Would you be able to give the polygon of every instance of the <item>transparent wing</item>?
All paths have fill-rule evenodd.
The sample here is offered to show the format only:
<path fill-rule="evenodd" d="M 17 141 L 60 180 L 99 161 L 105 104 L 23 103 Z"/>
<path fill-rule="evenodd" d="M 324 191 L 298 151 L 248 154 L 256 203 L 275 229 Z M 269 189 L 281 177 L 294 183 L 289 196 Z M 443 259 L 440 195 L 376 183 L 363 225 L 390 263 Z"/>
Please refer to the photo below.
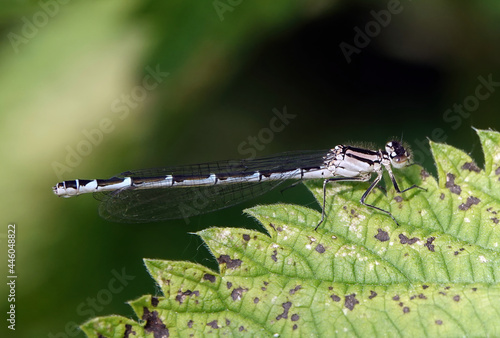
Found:
<path fill-rule="evenodd" d="M 287 171 L 299 168 L 307 168 L 320 167 L 323 163 L 323 157 L 328 153 L 328 149 L 319 151 L 307 151 L 287 152 L 265 157 L 255 159 L 231 160 L 220 161 L 198 164 L 136 170 L 124 172 L 118 175 L 118 177 L 156 177 L 168 175 L 173 175 L 200 176 L 212 174 L 232 174 L 237 175 L 248 174 L 257 171 L 265 171 L 280 172 Z"/>
<path fill-rule="evenodd" d="M 323 157 L 328 151 L 307 151 L 286 153 L 258 159 L 214 162 L 202 164 L 130 171 L 122 173 L 119 177 L 159 177 L 167 175 L 182 176 L 202 176 L 212 174 L 241 177 L 241 182 L 226 184 L 218 184 L 210 186 L 168 187 L 157 188 L 152 182 L 149 189 L 138 189 L 128 188 L 115 191 L 95 194 L 100 201 L 99 212 L 102 217 L 111 221 L 135 223 L 161 221 L 159 220 L 186 218 L 225 208 L 264 194 L 294 176 L 293 173 L 303 168 L 318 168 L 323 165 Z M 281 173 L 274 181 L 254 182 L 245 182 L 245 175 L 249 175 L 256 171 L 263 172 Z"/>
<path fill-rule="evenodd" d="M 197 187 L 193 187 L 186 189 L 165 189 L 159 188 L 144 190 L 123 190 L 108 194 L 99 207 L 99 214 L 104 218 L 111 221 L 132 223 L 151 222 L 169 219 L 188 218 L 228 207 L 258 196 L 274 188 L 284 181 L 269 181 L 260 184 L 250 183 L 236 183 L 228 185 L 220 185 Z"/>

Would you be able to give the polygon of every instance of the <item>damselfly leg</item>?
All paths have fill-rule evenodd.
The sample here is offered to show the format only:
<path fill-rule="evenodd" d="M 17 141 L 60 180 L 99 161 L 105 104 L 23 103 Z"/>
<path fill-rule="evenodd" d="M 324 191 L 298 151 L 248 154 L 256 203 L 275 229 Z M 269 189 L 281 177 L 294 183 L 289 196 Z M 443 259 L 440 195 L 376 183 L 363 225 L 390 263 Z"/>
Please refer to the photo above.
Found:
<path fill-rule="evenodd" d="M 326 189 L 327 183 L 331 182 L 350 181 L 369 181 L 372 175 L 367 175 L 362 177 L 346 178 L 333 178 L 325 179 L 323 183 L 323 194 L 322 215 L 320 221 L 315 228 L 316 231 L 323 222 L 324 222 L 326 213 L 325 211 L 326 203 Z M 392 214 L 388 211 L 365 202 L 366 199 L 369 195 L 382 179 L 382 171 L 379 171 L 377 176 L 366 191 L 363 194 L 359 202 L 363 205 L 377 210 L 383 212 L 392 218 L 398 227 L 399 224 Z M 389 169 L 388 172 L 396 192 L 400 194 L 412 189 L 417 188 L 426 191 L 428 190 L 417 185 L 413 185 L 401 191 L 392 170 Z"/>

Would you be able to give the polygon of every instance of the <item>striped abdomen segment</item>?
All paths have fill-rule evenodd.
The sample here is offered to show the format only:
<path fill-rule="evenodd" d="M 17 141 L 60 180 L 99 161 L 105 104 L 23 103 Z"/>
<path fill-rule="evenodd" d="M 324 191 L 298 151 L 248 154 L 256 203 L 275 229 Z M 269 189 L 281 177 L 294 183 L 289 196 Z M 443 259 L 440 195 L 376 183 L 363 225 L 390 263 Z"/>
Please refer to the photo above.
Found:
<path fill-rule="evenodd" d="M 56 195 L 63 197 L 70 197 L 86 193 L 90 193 L 106 191 L 112 191 L 124 189 L 143 189 L 166 188 L 188 187 L 199 186 L 209 186 L 219 184 L 250 183 L 255 183 L 275 180 L 298 179 L 327 178 L 332 176 L 332 173 L 327 169 L 319 167 L 302 168 L 278 172 L 268 171 L 270 170 L 262 171 L 231 173 L 222 173 L 203 175 L 169 175 L 158 177 L 129 177 L 105 179 L 85 180 L 80 179 L 60 182 L 53 187 L 53 190 Z"/>

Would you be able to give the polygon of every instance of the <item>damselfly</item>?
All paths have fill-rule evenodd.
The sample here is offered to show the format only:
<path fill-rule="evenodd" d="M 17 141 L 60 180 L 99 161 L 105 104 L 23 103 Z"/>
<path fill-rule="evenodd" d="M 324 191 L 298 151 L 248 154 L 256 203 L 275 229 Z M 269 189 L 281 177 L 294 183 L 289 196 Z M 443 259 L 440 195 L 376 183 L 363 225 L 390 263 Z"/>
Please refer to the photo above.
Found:
<path fill-rule="evenodd" d="M 113 221 L 134 223 L 158 221 L 167 219 L 186 218 L 231 206 L 262 194 L 289 180 L 323 179 L 323 199 L 321 220 L 315 229 L 325 220 L 326 183 L 344 181 L 369 181 L 375 172 L 376 177 L 360 199 L 361 204 L 387 214 L 398 224 L 396 220 L 390 212 L 365 202 L 368 196 L 381 180 L 385 167 L 398 194 L 414 188 L 422 188 L 415 185 L 400 191 L 391 167 L 400 168 L 410 165 L 411 159 L 410 152 L 398 141 L 387 142 L 384 150 L 372 150 L 343 145 L 324 151 L 289 152 L 257 159 L 215 162 L 202 164 L 129 171 L 109 179 L 85 180 L 81 179 L 60 182 L 53 187 L 54 194 L 63 197 L 69 197 L 87 193 L 94 193 L 97 199 L 101 200 L 99 211 L 101 217 Z"/>

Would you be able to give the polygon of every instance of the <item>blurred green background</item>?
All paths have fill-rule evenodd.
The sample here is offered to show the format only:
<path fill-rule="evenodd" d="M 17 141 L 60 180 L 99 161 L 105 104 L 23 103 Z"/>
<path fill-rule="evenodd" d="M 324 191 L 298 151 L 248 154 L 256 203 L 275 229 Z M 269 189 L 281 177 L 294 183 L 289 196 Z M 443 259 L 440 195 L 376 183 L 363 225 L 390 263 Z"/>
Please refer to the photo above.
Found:
<path fill-rule="evenodd" d="M 139 225 L 114 224 L 100 219 L 97 213 L 98 202 L 88 195 L 65 200 L 52 195 L 51 187 L 58 181 L 79 178 L 107 178 L 125 170 L 249 157 L 249 136 L 258 139 L 259 147 L 253 147 L 258 157 L 288 150 L 324 149 L 349 141 L 372 142 L 381 147 L 390 137 L 401 137 L 414 148 L 415 158 L 433 173 L 435 168 L 427 146 L 427 137 L 462 148 L 482 164 L 482 154 L 477 138 L 471 127 L 500 129 L 500 3 L 496 1 L 236 1 L 70 1 L 44 0 L 5 2 L 0 15 L 0 71 L 1 227 L 2 270 L 7 277 L 7 224 L 17 224 L 17 257 L 16 332 L 7 330 L 7 283 L 0 285 L 2 312 L 1 336 L 36 337 L 67 337 L 84 336 L 73 327 L 92 317 L 116 313 L 136 319 L 125 301 L 159 292 L 145 270 L 142 257 L 194 261 L 216 268 L 213 260 L 198 237 L 188 233 L 212 226 L 240 226 L 260 228 L 253 220 L 242 214 L 242 209 L 260 203 L 283 201 L 317 207 L 311 195 L 302 187 L 276 192 L 242 205 L 191 219 Z M 284 109 L 293 116 L 280 132 L 266 133 L 276 112 Z M 128 280 L 117 282 L 116 273 L 130 276 Z M 490 81 L 489 89 L 477 85 Z"/>

